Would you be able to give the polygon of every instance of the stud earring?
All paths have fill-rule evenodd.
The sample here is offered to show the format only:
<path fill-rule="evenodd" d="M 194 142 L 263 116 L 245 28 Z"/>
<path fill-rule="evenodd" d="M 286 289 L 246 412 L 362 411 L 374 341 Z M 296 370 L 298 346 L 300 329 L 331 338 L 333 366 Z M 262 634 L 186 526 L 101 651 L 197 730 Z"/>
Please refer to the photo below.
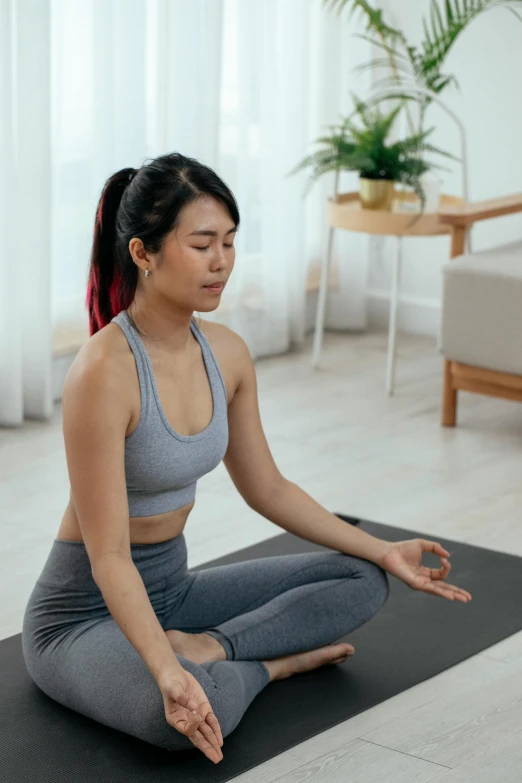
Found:
<path fill-rule="evenodd" d="M 149 275 L 149 269 L 146 269 L 145 272 L 145 276 L 148 277 Z"/>

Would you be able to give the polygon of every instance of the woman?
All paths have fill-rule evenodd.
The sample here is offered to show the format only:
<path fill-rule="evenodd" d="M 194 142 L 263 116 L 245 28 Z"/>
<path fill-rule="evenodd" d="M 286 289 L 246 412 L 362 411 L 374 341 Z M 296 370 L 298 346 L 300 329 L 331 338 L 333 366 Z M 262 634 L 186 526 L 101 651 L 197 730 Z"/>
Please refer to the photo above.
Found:
<path fill-rule="evenodd" d="M 226 326 L 194 318 L 192 313 L 214 311 L 235 263 L 234 239 L 240 220 L 234 196 L 213 170 L 190 158 L 170 153 L 135 169 L 124 169 L 111 176 L 103 188 L 96 215 L 87 299 L 91 334 L 67 374 L 63 396 L 63 430 L 71 489 L 69 502 L 47 560 L 30 597 L 24 616 L 22 640 L 25 662 L 35 683 L 51 698 L 95 720 L 171 751 L 196 746 L 215 764 L 222 759 L 223 738 L 235 728 L 252 700 L 271 681 L 344 660 L 355 651 L 351 644 L 333 642 L 370 620 L 388 599 L 388 572 L 416 589 L 467 603 L 471 594 L 443 581 L 450 571 L 449 554 L 439 544 L 417 539 L 392 543 L 371 536 L 332 515 L 280 473 L 273 460 L 260 423 L 254 366 L 244 341 Z M 222 461 L 247 504 L 282 528 L 333 550 L 260 559 L 190 572 L 183 530 L 194 503 L 196 481 Z M 440 570 L 421 566 L 423 550 L 442 556 Z"/>

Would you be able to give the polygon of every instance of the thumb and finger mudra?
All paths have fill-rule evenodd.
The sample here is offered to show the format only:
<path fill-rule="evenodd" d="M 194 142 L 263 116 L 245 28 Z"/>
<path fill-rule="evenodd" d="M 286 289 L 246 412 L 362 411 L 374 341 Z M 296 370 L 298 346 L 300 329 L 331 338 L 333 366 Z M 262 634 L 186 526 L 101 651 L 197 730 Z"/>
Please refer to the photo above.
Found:
<path fill-rule="evenodd" d="M 195 747 L 202 751 L 210 760 L 217 762 L 223 758 L 220 747 L 223 743 L 220 727 L 216 717 L 212 712 L 209 701 L 198 702 L 189 691 L 175 689 L 174 693 L 164 695 L 166 717 L 168 722 L 171 726 L 189 739 Z"/>

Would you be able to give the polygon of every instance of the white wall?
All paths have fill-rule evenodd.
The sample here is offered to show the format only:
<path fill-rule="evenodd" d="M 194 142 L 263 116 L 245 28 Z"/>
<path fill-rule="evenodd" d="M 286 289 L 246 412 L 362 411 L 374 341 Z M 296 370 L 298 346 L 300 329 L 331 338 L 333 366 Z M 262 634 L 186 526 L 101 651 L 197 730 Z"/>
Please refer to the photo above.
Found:
<path fill-rule="evenodd" d="M 456 75 L 461 89 L 447 88 L 444 98 L 452 110 L 459 114 L 467 129 L 469 153 L 469 183 L 471 200 L 482 200 L 522 190 L 522 107 L 520 99 L 520 85 L 522 70 L 522 25 L 508 10 L 498 9 L 486 13 L 472 22 L 455 44 L 446 62 L 446 71 Z M 404 241 L 404 257 L 400 327 L 408 331 L 437 335 L 442 282 L 441 265 L 449 256 L 449 239 L 442 238 L 409 238 Z M 368 307 L 370 323 L 386 325 L 391 275 L 391 263 L 395 249 L 394 238 L 383 238 L 372 243 L 368 282 Z M 422 17 L 429 9 L 429 0 L 386 0 L 381 3 L 385 19 L 403 30 L 410 41 L 416 44 L 422 39 Z M 473 249 L 480 249 L 522 238 L 522 216 L 509 216 L 478 224 L 472 233 Z M 455 125 L 439 108 L 432 105 L 427 113 L 427 126 L 436 125 L 431 141 L 436 145 L 458 155 L 459 141 Z M 452 172 L 440 172 L 444 191 L 460 195 L 460 164 L 449 161 Z"/>

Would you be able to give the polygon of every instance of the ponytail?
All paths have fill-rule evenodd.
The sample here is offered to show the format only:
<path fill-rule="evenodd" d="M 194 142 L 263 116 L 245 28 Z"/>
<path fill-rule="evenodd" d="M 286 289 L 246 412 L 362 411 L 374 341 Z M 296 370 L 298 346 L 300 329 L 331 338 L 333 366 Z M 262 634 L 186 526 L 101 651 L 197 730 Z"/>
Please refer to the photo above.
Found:
<path fill-rule="evenodd" d="M 89 315 L 89 331 L 91 336 L 108 324 L 115 315 L 129 306 L 133 299 L 137 281 L 137 270 L 133 262 L 131 266 L 135 268 L 134 280 L 129 279 L 132 275 L 132 269 L 123 269 L 117 243 L 117 214 L 124 192 L 137 171 L 132 168 L 125 168 L 111 176 L 105 184 L 97 207 L 88 281 L 86 304 Z"/>
<path fill-rule="evenodd" d="M 183 208 L 206 194 L 224 204 L 237 230 L 240 220 L 237 204 L 229 188 L 212 169 L 196 160 L 177 153 L 170 153 L 150 160 L 138 169 L 126 168 L 112 175 L 105 184 L 97 207 L 88 281 L 86 304 L 88 310 L 91 336 L 106 325 L 121 311 L 130 308 L 140 282 L 138 269 L 129 250 L 129 242 L 135 237 L 141 239 L 146 252 L 159 254 L 168 233 L 178 228 Z"/>

